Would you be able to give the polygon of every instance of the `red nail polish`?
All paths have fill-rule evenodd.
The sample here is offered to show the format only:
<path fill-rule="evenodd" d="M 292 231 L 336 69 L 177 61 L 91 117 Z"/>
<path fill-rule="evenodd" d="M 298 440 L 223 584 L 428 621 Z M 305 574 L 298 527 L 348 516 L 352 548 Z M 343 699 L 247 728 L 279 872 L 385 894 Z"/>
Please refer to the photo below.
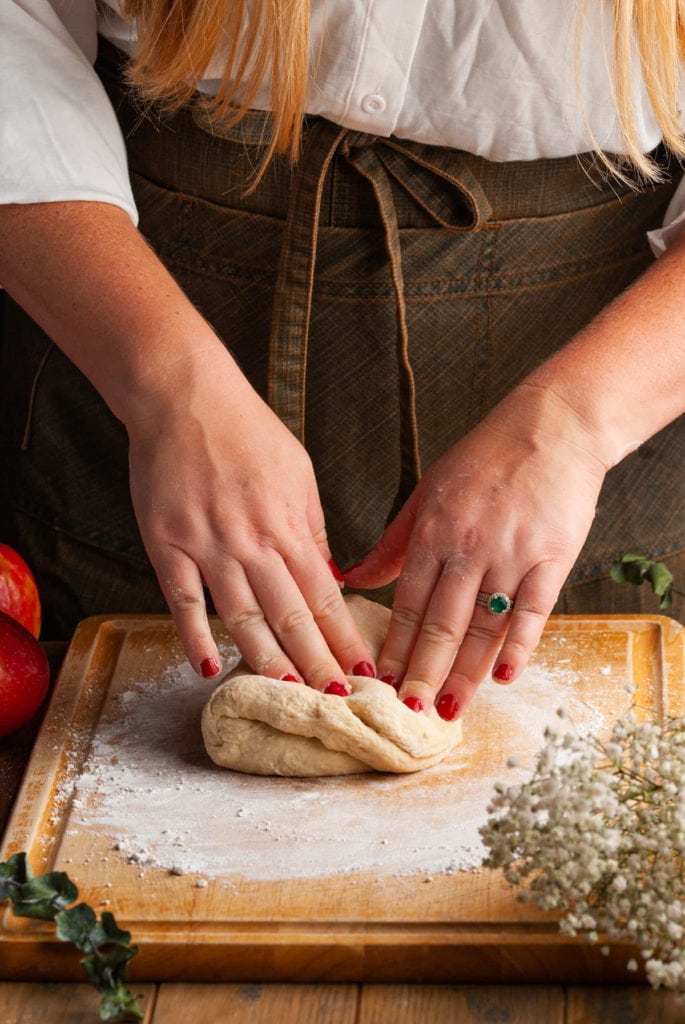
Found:
<path fill-rule="evenodd" d="M 513 673 L 513 667 L 505 663 L 500 663 L 495 669 L 493 673 L 494 678 L 504 681 L 508 681 L 512 679 Z"/>
<path fill-rule="evenodd" d="M 205 658 L 201 663 L 200 667 L 202 676 L 205 678 L 211 678 L 220 672 L 221 666 L 217 660 L 213 658 Z"/>
<path fill-rule="evenodd" d="M 447 721 L 452 721 L 456 717 L 459 710 L 459 704 L 456 698 L 453 694 L 445 693 L 438 701 L 436 705 L 436 709 L 440 717 Z"/>
<path fill-rule="evenodd" d="M 336 581 L 339 585 L 344 583 L 344 577 L 341 571 L 332 559 L 329 559 L 328 564 L 331 571 Z"/>
<path fill-rule="evenodd" d="M 363 661 L 358 663 L 353 667 L 352 674 L 357 676 L 370 677 L 374 677 L 375 673 L 372 664 L 366 661 Z"/>
<path fill-rule="evenodd" d="M 280 681 L 287 681 L 292 682 L 299 683 L 300 681 L 296 675 L 290 674 L 286 674 L 280 677 Z"/>
<path fill-rule="evenodd" d="M 399 690 L 401 684 L 401 680 L 396 679 L 395 675 L 389 674 L 385 674 L 380 677 L 381 681 L 387 684 L 392 686 L 395 690 Z"/>
<path fill-rule="evenodd" d="M 413 696 L 409 696 L 403 700 L 403 703 L 411 710 L 415 712 L 419 712 L 423 710 L 423 704 L 420 698 Z"/>
<path fill-rule="evenodd" d="M 331 694 L 345 697 L 349 695 L 349 692 L 345 684 L 338 681 L 333 681 L 328 683 L 323 692 L 326 694 Z"/>

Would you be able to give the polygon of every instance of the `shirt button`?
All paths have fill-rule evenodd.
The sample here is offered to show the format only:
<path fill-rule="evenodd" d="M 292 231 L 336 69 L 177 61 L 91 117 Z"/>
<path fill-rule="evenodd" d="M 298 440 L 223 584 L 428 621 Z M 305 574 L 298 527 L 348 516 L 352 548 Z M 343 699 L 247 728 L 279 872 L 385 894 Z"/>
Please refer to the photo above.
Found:
<path fill-rule="evenodd" d="M 372 114 L 380 113 L 384 111 L 386 107 L 386 102 L 382 95 L 376 93 L 368 94 L 363 97 L 360 104 L 362 109 L 365 113 Z"/>

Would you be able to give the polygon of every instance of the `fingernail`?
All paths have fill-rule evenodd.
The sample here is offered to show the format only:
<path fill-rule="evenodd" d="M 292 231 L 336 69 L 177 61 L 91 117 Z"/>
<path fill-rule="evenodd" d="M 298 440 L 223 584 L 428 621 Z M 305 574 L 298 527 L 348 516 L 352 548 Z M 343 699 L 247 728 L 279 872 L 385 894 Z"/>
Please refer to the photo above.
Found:
<path fill-rule="evenodd" d="M 438 701 L 436 705 L 436 709 L 440 717 L 447 721 L 453 721 L 459 710 L 459 703 L 454 695 L 447 693 L 442 696 Z"/>
<path fill-rule="evenodd" d="M 298 677 L 292 674 L 286 674 L 280 677 L 280 681 L 287 681 L 292 682 L 299 683 L 300 681 Z"/>
<path fill-rule="evenodd" d="M 336 581 L 340 585 L 344 585 L 344 577 L 341 571 L 332 559 L 329 559 L 328 564 L 331 571 Z"/>
<path fill-rule="evenodd" d="M 508 681 L 512 679 L 513 675 L 513 667 L 505 663 L 500 663 L 495 669 L 493 673 L 494 678 L 504 681 Z"/>
<path fill-rule="evenodd" d="M 221 666 L 219 662 L 214 658 L 205 658 L 201 663 L 200 667 L 202 676 L 205 678 L 211 678 L 220 672 Z"/>
<path fill-rule="evenodd" d="M 420 698 L 413 696 L 409 696 L 403 700 L 404 705 L 405 705 L 411 710 L 415 712 L 419 712 L 423 710 L 423 704 Z"/>
<path fill-rule="evenodd" d="M 346 685 L 338 681 L 330 681 L 325 688 L 323 692 L 326 694 L 339 695 L 337 696 L 345 697 L 349 695 L 349 691 Z"/>
<path fill-rule="evenodd" d="M 372 664 L 366 661 L 362 661 L 353 666 L 352 674 L 357 676 L 374 677 L 375 674 L 374 669 Z"/>
<path fill-rule="evenodd" d="M 395 675 L 389 674 L 385 674 L 380 676 L 380 680 L 385 683 L 392 686 L 396 690 L 398 690 L 401 684 L 401 681 L 396 679 Z"/>

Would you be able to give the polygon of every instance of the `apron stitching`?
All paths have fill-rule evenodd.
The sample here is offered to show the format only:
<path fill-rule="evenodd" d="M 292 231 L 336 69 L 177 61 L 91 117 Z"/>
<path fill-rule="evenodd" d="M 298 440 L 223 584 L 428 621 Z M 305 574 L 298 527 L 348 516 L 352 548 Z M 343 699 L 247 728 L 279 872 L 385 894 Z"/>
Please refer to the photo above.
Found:
<path fill-rule="evenodd" d="M 20 445 L 20 450 L 27 451 L 30 446 L 34 411 L 39 380 L 42 374 L 48 359 L 54 348 L 54 344 L 50 342 L 39 363 L 33 378 L 28 400 L 27 412 L 24 431 Z"/>

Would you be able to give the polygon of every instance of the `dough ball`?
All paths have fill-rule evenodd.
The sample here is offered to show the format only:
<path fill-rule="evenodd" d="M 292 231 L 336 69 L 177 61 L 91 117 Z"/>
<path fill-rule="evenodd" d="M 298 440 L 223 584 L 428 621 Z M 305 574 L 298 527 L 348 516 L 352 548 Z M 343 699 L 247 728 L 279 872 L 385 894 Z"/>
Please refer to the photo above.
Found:
<path fill-rule="evenodd" d="M 323 694 L 307 686 L 275 680 L 252 673 L 243 662 L 232 671 L 213 693 L 203 711 L 202 730 L 208 754 L 219 765 L 246 773 L 300 777 L 343 775 L 374 770 L 384 772 L 413 772 L 439 763 L 461 741 L 461 722 L 444 722 L 433 708 L 427 713 L 411 711 L 399 700 L 393 687 L 372 678 L 348 676 L 352 691 L 348 698 Z M 376 657 L 379 652 L 389 624 L 389 609 L 354 594 L 346 599 L 350 611 Z"/>

